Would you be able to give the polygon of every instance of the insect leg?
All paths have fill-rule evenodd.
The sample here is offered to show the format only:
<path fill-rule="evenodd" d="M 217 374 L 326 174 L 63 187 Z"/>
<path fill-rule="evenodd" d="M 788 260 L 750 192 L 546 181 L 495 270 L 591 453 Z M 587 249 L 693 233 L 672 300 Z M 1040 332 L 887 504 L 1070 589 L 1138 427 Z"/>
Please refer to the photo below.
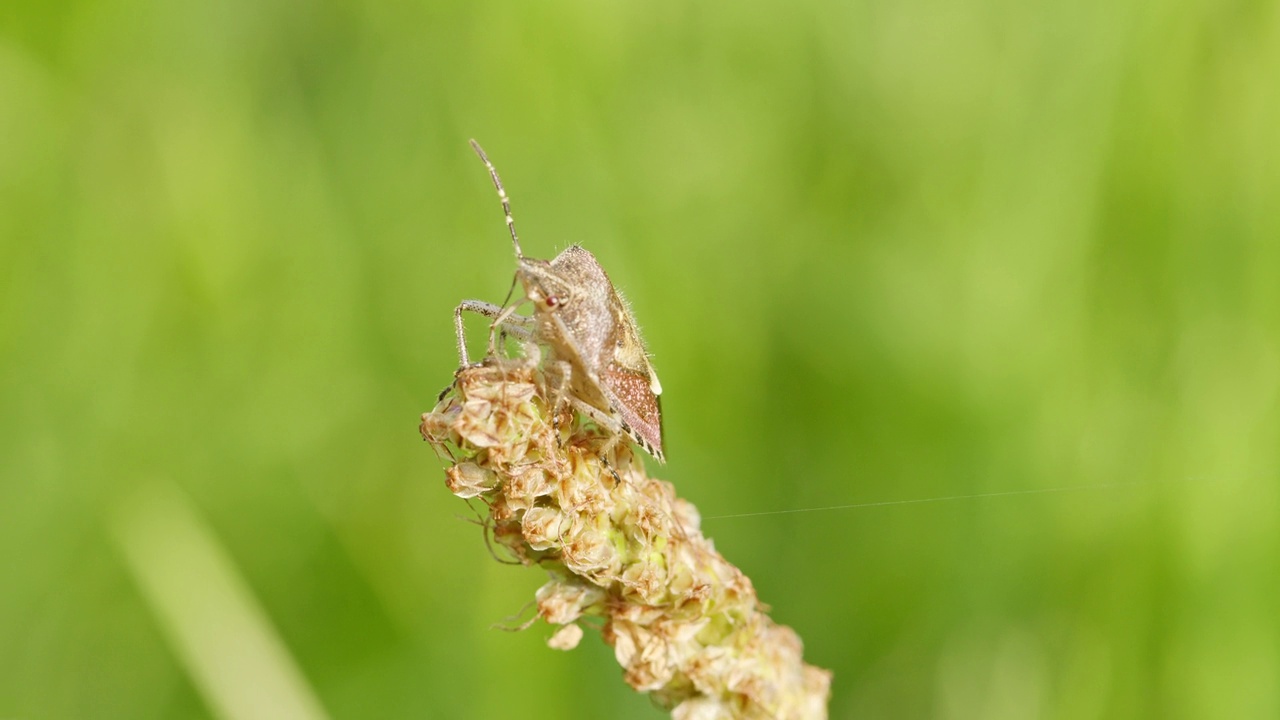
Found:
<path fill-rule="evenodd" d="M 544 371 L 548 381 L 547 386 L 548 391 L 547 404 L 549 408 L 556 437 L 560 438 L 559 416 L 562 403 L 569 399 L 567 389 L 572 367 L 568 361 L 558 360 L 548 363 Z"/>
<path fill-rule="evenodd" d="M 464 300 L 454 309 L 455 328 L 461 367 L 471 366 L 465 343 L 465 329 L 462 313 L 466 311 L 482 315 L 493 320 L 490 327 L 489 353 L 494 354 L 495 343 L 494 338 L 494 331 L 500 322 L 504 329 L 523 339 L 531 339 L 533 330 L 529 327 L 534 319 L 514 313 L 513 307 L 504 308 L 487 302 L 475 300 Z"/>
<path fill-rule="evenodd" d="M 520 315 L 515 312 L 517 305 L 507 305 L 494 317 L 490 327 L 488 353 L 492 355 L 496 354 L 495 331 L 501 332 L 504 338 L 503 342 L 505 345 L 505 336 L 508 331 L 512 335 L 522 340 L 531 340 L 533 336 L 533 328 L 534 318 L 528 316 Z"/>

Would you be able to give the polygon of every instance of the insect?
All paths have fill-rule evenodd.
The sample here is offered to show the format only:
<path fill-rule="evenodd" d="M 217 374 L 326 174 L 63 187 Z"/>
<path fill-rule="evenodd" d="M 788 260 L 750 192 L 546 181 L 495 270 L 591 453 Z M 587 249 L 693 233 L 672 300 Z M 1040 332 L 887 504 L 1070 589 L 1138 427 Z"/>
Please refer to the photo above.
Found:
<path fill-rule="evenodd" d="M 491 317 L 488 352 L 495 354 L 494 332 L 499 328 L 549 349 L 547 370 L 558 378 L 564 395 L 573 407 L 616 436 L 625 434 L 660 462 L 664 462 L 660 399 L 662 390 L 631 311 L 593 254 L 578 245 L 571 245 L 550 261 L 525 257 L 519 242 L 508 197 L 495 168 L 475 139 L 469 143 L 486 166 L 500 199 L 517 260 L 516 278 L 534 309 L 530 316 L 515 313 L 523 301 L 503 306 L 475 300 L 465 300 L 453 311 L 460 358 L 464 367 L 469 365 L 464 333 L 463 310 Z"/>

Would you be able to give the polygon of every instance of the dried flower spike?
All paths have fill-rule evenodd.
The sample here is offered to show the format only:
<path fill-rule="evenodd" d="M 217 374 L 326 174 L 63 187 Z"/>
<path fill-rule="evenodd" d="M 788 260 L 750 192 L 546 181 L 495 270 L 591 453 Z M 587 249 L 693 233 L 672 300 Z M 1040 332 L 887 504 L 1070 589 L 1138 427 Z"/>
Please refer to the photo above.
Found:
<path fill-rule="evenodd" d="M 671 484 L 650 478 L 629 444 L 614 442 L 612 434 L 568 411 L 553 420 L 547 380 L 536 359 L 488 357 L 483 364 L 462 369 L 451 391 L 421 421 L 422 436 L 453 461 L 446 474 L 448 489 L 462 498 L 480 497 L 488 507 L 487 532 L 520 562 L 547 568 L 551 580 L 537 592 L 537 615 L 560 628 L 548 642 L 555 649 L 572 649 L 583 635 L 577 621 L 587 617 L 601 619 L 603 640 L 613 647 L 627 683 L 650 696 L 679 720 L 739 719 L 802 720 L 825 718 L 831 673 L 802 662 L 802 642 L 790 628 L 776 624 L 766 615 L 748 578 L 720 555 L 699 531 L 700 519 L 694 506 L 676 497 Z"/>

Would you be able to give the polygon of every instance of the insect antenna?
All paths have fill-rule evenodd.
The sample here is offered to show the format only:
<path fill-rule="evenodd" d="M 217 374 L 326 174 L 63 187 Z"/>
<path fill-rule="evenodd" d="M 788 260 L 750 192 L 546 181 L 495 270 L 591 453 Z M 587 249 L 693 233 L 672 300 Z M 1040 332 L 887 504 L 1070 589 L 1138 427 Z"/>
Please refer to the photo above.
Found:
<path fill-rule="evenodd" d="M 470 145 L 484 163 L 488 170 L 501 201 L 506 221 L 513 243 L 518 258 L 523 259 L 523 255 L 515 227 L 509 200 L 499 176 L 495 168 L 481 147 L 475 140 L 471 138 Z"/>

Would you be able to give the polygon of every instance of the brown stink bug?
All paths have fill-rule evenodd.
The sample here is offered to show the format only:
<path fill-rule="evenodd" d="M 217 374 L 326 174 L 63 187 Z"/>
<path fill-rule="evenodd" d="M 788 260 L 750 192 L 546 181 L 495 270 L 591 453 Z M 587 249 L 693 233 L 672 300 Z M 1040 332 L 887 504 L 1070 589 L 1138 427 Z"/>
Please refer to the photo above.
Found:
<path fill-rule="evenodd" d="M 469 365 L 462 316 L 464 310 L 491 317 L 489 354 L 495 353 L 494 332 L 500 329 L 549 349 L 547 368 L 559 379 L 570 404 L 608 432 L 626 435 L 660 462 L 664 462 L 659 383 L 631 311 L 594 256 L 580 245 L 571 245 L 550 261 L 525 257 L 516 233 L 509 200 L 496 170 L 476 141 L 469 142 L 486 166 L 500 199 L 518 262 L 516 276 L 533 308 L 532 317 L 514 313 L 521 302 L 503 307 L 482 301 L 464 300 L 454 311 L 460 358 L 464 367 Z"/>

